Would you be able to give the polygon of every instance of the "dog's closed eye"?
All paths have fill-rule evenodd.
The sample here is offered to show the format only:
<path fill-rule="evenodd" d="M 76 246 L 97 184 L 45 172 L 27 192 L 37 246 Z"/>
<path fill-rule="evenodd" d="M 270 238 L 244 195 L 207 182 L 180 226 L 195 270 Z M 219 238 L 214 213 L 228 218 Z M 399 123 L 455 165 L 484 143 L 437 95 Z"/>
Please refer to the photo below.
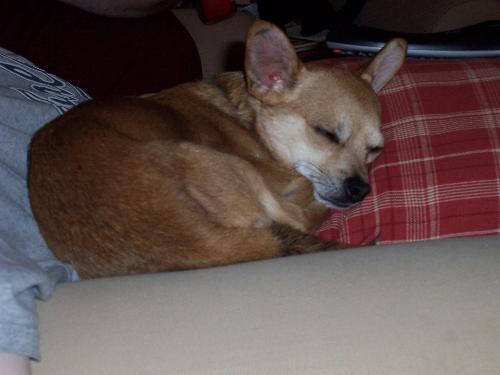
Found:
<path fill-rule="evenodd" d="M 339 138 L 336 133 L 323 129 L 325 128 L 319 127 L 315 127 L 314 130 L 316 133 L 326 138 L 331 142 L 337 144 L 341 143 L 340 142 Z"/>

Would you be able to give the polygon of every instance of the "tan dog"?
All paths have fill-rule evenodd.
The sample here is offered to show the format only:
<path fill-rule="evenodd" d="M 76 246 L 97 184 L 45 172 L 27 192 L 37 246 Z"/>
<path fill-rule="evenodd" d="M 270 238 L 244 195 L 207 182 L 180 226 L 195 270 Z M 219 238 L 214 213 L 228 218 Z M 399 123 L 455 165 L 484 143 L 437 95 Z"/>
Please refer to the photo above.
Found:
<path fill-rule="evenodd" d="M 367 166 L 377 156 L 383 145 L 383 138 L 379 130 L 380 114 L 376 93 L 390 80 L 403 63 L 407 44 L 401 40 L 392 40 L 359 75 L 325 66 L 303 66 L 285 35 L 273 25 L 259 20 L 250 30 L 247 42 L 245 74 L 239 72 L 222 74 L 215 85 L 201 82 L 182 85 L 147 97 L 88 101 L 48 124 L 36 134 L 31 145 L 29 183 L 31 203 L 41 230 L 49 246 L 60 259 L 71 262 L 83 278 L 206 267 L 320 250 L 333 245 L 322 243 L 313 234 L 327 207 L 346 208 L 359 201 L 368 193 Z"/>

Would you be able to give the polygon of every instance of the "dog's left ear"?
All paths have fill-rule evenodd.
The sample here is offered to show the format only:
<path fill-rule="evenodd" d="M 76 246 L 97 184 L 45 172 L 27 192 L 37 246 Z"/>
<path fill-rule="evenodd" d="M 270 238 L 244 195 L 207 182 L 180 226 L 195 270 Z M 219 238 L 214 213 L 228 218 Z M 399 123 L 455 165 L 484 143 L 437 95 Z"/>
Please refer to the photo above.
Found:
<path fill-rule="evenodd" d="M 387 43 L 384 47 L 375 57 L 368 66 L 361 73 L 361 78 L 368 82 L 372 86 L 373 90 L 377 93 L 388 83 L 397 72 L 403 64 L 407 49 L 407 43 L 404 39 L 394 39 Z"/>
<path fill-rule="evenodd" d="M 273 104 L 286 100 L 286 96 L 293 89 L 302 65 L 296 54 L 294 49 L 287 37 L 279 28 L 268 22 L 262 21 L 258 21 L 250 28 L 248 35 L 246 45 L 245 71 L 248 90 L 251 94 L 266 103 Z"/>

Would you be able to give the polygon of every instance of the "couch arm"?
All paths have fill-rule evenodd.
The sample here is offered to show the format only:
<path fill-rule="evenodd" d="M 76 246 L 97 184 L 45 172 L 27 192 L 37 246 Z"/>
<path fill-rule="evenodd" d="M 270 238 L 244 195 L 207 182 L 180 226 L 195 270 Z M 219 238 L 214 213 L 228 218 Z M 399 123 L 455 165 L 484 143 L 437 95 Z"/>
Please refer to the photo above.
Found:
<path fill-rule="evenodd" d="M 500 236 L 445 240 L 404 245 L 362 248 L 292 257 L 204 270 L 97 280 L 61 285 L 52 300 L 40 304 L 42 362 L 34 364 L 33 375 L 126 374 L 267 374 L 446 375 L 467 374 L 496 375 L 500 373 Z"/>

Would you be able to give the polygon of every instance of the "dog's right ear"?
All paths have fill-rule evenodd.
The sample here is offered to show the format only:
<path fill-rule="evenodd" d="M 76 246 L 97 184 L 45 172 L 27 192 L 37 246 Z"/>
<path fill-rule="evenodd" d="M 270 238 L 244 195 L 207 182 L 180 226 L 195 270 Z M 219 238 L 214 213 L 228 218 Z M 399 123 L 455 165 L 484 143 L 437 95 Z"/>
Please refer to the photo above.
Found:
<path fill-rule="evenodd" d="M 296 54 L 294 49 L 287 37 L 279 28 L 268 22 L 262 21 L 256 21 L 249 31 L 246 44 L 245 71 L 248 90 L 250 94 L 256 97 L 262 101 L 271 104 L 275 104 L 286 100 L 287 95 L 293 90 L 299 73 L 302 68 L 302 65 Z"/>

